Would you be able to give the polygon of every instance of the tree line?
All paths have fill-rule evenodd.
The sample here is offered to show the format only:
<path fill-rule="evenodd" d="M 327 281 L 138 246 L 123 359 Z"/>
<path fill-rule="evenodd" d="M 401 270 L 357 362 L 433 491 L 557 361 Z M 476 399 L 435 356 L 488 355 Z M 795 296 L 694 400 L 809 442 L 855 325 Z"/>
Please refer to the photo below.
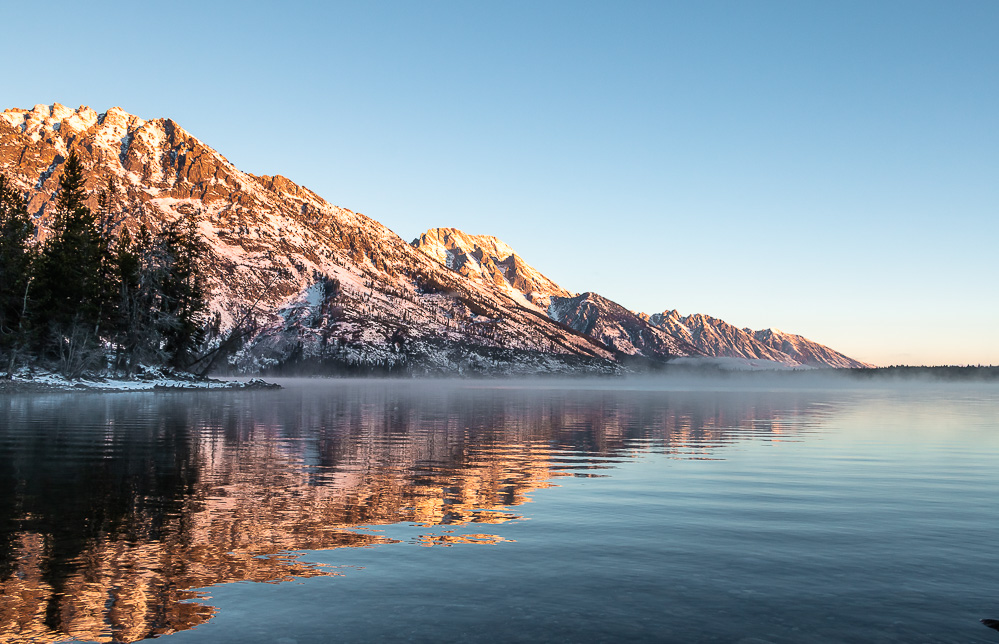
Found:
<path fill-rule="evenodd" d="M 24 197 L 0 173 L 0 357 L 8 379 L 23 364 L 55 369 L 69 379 L 97 371 L 127 377 L 135 374 L 141 365 L 162 365 L 183 369 L 193 364 L 204 341 L 208 310 L 203 277 L 198 269 L 205 250 L 190 223 L 174 222 L 153 233 L 143 223 L 134 237 L 115 210 L 117 191 L 113 178 L 98 194 L 96 211 L 88 207 L 82 163 L 74 151 L 69 154 L 59 186 L 51 237 L 38 244 Z"/>

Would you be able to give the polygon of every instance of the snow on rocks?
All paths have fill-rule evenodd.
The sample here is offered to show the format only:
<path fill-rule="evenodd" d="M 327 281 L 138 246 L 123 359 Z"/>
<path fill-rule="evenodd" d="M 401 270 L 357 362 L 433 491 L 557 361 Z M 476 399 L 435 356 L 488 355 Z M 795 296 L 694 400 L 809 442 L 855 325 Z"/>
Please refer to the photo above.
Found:
<path fill-rule="evenodd" d="M 495 237 L 486 235 L 470 235 L 454 228 L 434 228 L 421 235 L 413 244 L 421 252 L 462 275 L 480 283 L 493 285 L 522 305 L 542 311 L 547 308 L 551 297 L 572 297 L 573 295 L 539 272 L 517 255 L 511 247 Z"/>
<path fill-rule="evenodd" d="M 43 371 L 33 371 L 25 368 L 20 370 L 10 380 L 0 380 L 0 393 L 67 392 L 128 392 L 196 390 L 200 391 L 273 389 L 281 386 L 266 382 L 258 378 L 246 381 L 197 378 L 192 375 L 163 368 L 147 368 L 134 378 L 106 378 L 93 376 L 74 379 L 68 379 L 56 373 Z"/>

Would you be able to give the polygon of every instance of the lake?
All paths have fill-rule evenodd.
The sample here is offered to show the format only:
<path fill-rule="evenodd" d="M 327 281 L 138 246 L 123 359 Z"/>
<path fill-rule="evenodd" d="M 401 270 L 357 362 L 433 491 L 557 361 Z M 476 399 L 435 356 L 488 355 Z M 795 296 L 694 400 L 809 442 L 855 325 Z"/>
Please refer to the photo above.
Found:
<path fill-rule="evenodd" d="M 978 622 L 999 614 L 999 384 L 855 384 L 834 379 L 820 387 L 761 377 L 729 380 L 491 380 L 475 381 L 287 380 L 280 391 L 0 395 L 0 640 L 5 642 L 130 641 L 162 635 L 165 642 L 626 642 L 999 642 L 999 634 Z"/>

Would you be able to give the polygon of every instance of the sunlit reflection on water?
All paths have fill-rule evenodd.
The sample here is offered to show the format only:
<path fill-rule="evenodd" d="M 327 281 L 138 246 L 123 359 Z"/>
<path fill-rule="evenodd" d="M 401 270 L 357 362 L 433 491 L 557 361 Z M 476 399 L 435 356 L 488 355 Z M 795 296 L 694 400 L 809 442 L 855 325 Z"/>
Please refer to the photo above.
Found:
<path fill-rule="evenodd" d="M 534 389 L 506 384 L 320 381 L 292 383 L 276 392 L 29 396 L 0 398 L 0 638 L 4 641 L 127 641 L 192 629 L 217 615 L 203 589 L 239 581 L 277 582 L 343 575 L 343 567 L 301 553 L 397 543 L 435 548 L 490 545 L 530 553 L 511 527 L 531 523 L 604 529 L 612 518 L 618 541 L 698 522 L 700 557 L 732 531 L 745 535 L 746 554 L 770 548 L 756 538 L 819 535 L 829 544 L 830 527 L 811 513 L 817 502 L 848 531 L 855 530 L 857 485 L 889 490 L 895 476 L 911 484 L 907 467 L 885 449 L 897 443 L 898 433 L 877 434 L 902 420 L 905 431 L 929 445 L 910 457 L 924 477 L 913 493 L 968 492 L 995 481 L 960 443 L 926 439 L 935 431 L 981 435 L 997 428 L 995 397 L 943 395 L 912 418 L 919 401 L 857 392 L 673 391 L 556 387 Z M 529 505 L 537 492 L 555 486 L 574 510 L 562 518 L 547 511 L 539 516 Z M 565 562 L 547 554 L 533 566 L 570 565 L 576 549 L 591 548 L 585 536 L 559 537 Z M 943 454 L 964 459 L 960 477 L 934 459 Z M 925 428 L 929 409 L 944 409 L 935 429 Z M 410 526 L 418 532 L 398 536 L 384 526 Z M 620 555 L 608 569 L 632 565 Z M 783 446 L 778 459 L 763 448 Z M 563 487 L 571 479 L 586 487 Z M 673 573 L 687 566 L 680 558 Z"/>

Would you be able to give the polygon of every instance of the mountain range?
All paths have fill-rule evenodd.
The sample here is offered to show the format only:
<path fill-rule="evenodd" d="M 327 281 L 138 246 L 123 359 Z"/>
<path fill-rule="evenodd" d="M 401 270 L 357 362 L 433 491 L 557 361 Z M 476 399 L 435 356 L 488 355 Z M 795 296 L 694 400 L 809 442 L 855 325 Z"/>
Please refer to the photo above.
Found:
<path fill-rule="evenodd" d="M 433 228 L 409 244 L 374 219 L 331 204 L 307 188 L 284 177 L 247 174 L 170 119 L 145 120 L 115 107 L 103 112 L 54 104 L 0 113 L 0 170 L 26 196 L 39 241 L 50 235 L 60 178 L 70 150 L 75 150 L 87 169 L 91 204 L 97 206 L 97 191 L 114 181 L 113 206 L 132 233 L 142 224 L 155 231 L 180 218 L 195 228 L 208 249 L 202 266 L 213 308 L 223 329 L 239 329 L 240 342 L 228 354 L 228 368 L 241 371 L 330 372 L 366 371 L 453 374 L 482 373 L 612 373 L 653 368 L 679 357 L 730 357 L 752 364 L 791 367 L 859 367 L 868 366 L 807 338 L 774 330 L 741 329 L 704 314 L 681 316 L 673 309 L 649 315 L 632 311 L 594 292 L 572 293 L 532 267 L 502 240 L 449 228 Z"/>

